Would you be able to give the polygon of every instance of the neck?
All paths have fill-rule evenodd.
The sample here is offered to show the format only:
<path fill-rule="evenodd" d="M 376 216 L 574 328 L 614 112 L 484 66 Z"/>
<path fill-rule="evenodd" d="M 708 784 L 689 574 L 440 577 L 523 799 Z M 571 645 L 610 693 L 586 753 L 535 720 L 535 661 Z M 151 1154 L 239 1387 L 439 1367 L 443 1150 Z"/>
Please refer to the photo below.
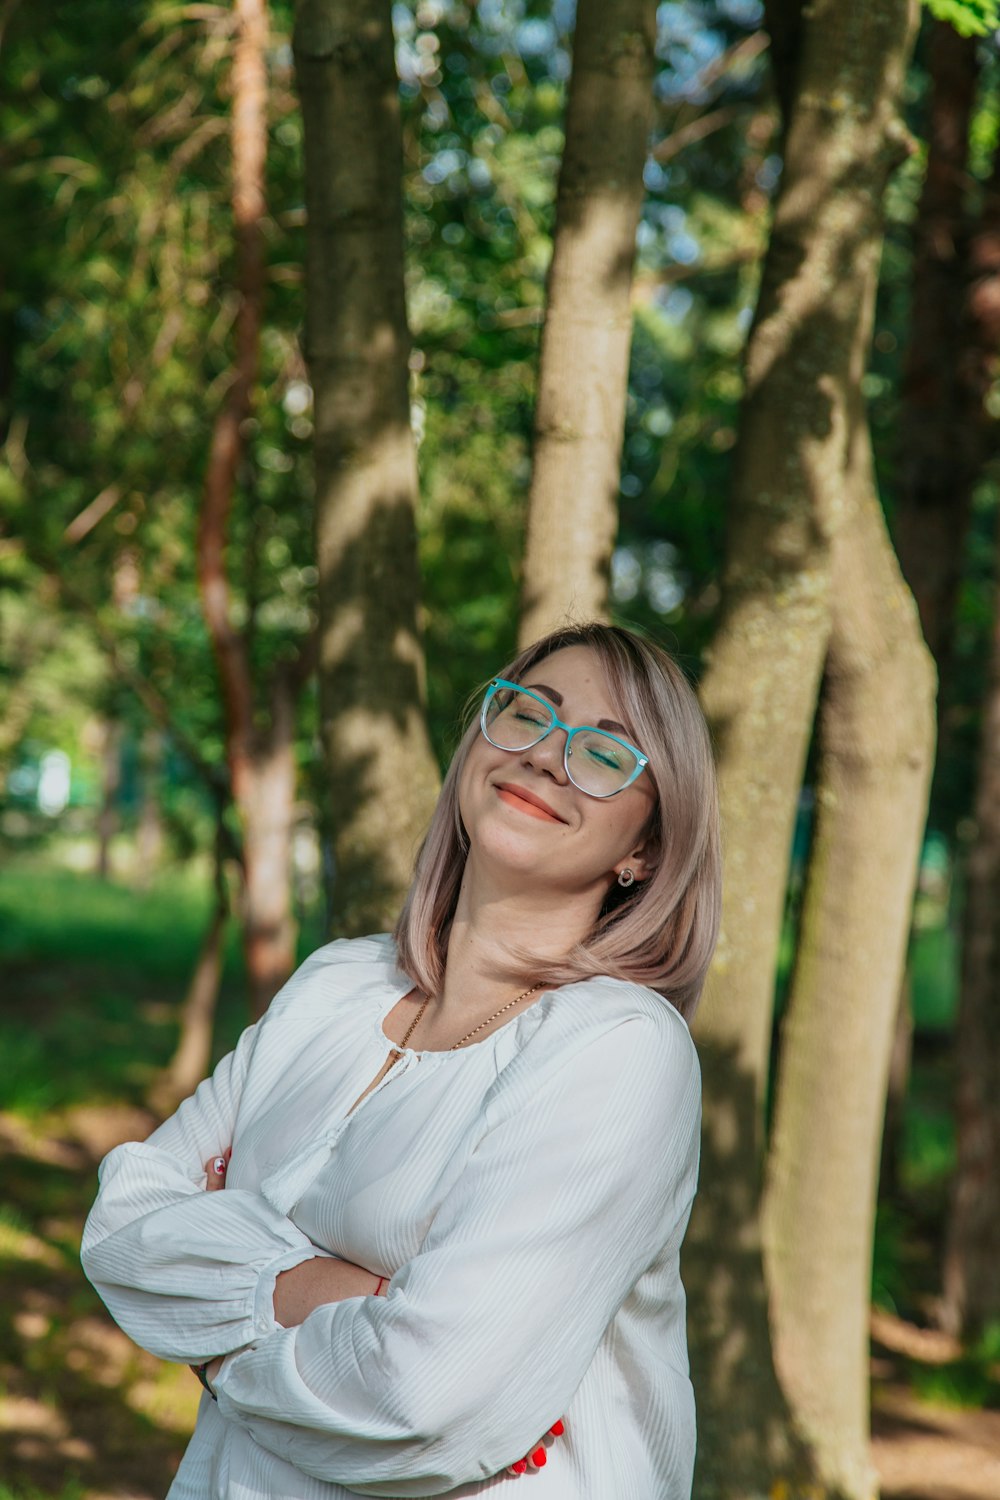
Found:
<path fill-rule="evenodd" d="M 439 1014 L 476 1021 L 537 979 L 530 966 L 522 966 L 515 955 L 527 954 L 536 959 L 559 959 L 587 935 L 593 926 L 603 893 L 584 892 L 572 897 L 563 890 L 550 895 L 533 887 L 529 892 L 497 889 L 483 877 L 470 853 L 449 938 L 444 987 L 438 999 Z"/>

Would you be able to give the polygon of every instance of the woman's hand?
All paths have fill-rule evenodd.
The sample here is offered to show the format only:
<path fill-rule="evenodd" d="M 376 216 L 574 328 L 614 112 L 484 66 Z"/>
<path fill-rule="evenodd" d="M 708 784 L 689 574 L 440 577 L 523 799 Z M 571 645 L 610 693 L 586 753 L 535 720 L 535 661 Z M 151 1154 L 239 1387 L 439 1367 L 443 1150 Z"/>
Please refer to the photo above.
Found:
<path fill-rule="evenodd" d="M 547 1453 L 544 1441 L 540 1441 L 532 1450 L 521 1459 L 508 1466 L 507 1473 L 514 1475 L 520 1475 L 529 1470 L 536 1470 L 544 1466 L 547 1460 Z M 544 1436 L 559 1437 L 565 1432 L 564 1420 L 558 1419 Z"/>
<path fill-rule="evenodd" d="M 316 1307 L 347 1298 L 368 1295 L 384 1295 L 387 1285 L 386 1279 L 351 1262 L 323 1257 L 315 1257 L 279 1274 L 276 1280 L 273 1300 L 275 1320 L 285 1328 L 300 1325 Z M 228 1149 L 206 1163 L 206 1191 L 223 1190 L 232 1151 Z M 540 1441 L 528 1454 L 508 1467 L 507 1473 L 517 1475 L 543 1467 L 547 1458 L 544 1441 Z M 209 1387 L 221 1368 L 225 1356 L 219 1356 L 206 1365 L 205 1374 Z M 544 1436 L 558 1437 L 564 1432 L 562 1420 L 555 1423 Z"/>
<path fill-rule="evenodd" d="M 205 1164 L 206 1178 L 206 1190 L 210 1192 L 224 1189 L 227 1169 L 232 1152 L 232 1148 L 228 1147 L 224 1153 L 213 1158 Z"/>
<path fill-rule="evenodd" d="M 284 1328 L 298 1326 L 316 1307 L 352 1297 L 385 1293 L 386 1278 L 345 1260 L 317 1256 L 279 1274 L 276 1281 L 273 1301 L 275 1318 Z M 232 1149 L 228 1147 L 225 1152 L 209 1160 L 205 1166 L 207 1192 L 218 1191 L 224 1188 Z"/>

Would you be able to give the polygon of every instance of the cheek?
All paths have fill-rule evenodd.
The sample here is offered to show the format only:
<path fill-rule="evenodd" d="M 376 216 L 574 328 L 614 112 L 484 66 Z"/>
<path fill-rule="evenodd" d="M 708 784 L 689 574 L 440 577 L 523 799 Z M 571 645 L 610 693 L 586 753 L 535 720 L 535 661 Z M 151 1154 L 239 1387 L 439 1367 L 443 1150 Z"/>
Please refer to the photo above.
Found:
<path fill-rule="evenodd" d="M 470 749 L 458 781 L 458 798 L 459 810 L 463 820 L 468 827 L 468 818 L 472 814 L 481 791 L 485 786 L 487 777 L 491 769 L 490 748 L 487 742 L 480 736 Z"/>

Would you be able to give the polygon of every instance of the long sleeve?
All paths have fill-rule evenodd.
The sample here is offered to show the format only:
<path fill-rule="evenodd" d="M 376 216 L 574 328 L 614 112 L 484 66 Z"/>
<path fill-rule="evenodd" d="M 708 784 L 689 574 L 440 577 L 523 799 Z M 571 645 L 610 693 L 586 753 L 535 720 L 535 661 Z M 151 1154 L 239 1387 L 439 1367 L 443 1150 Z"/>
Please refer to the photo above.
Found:
<path fill-rule="evenodd" d="M 293 1224 L 255 1193 L 237 1189 L 206 1193 L 204 1163 L 231 1145 L 243 1086 L 259 1027 L 248 1029 L 213 1074 L 144 1144 L 129 1143 L 112 1150 L 100 1166 L 100 1192 L 85 1226 L 81 1250 L 84 1269 L 116 1321 L 136 1343 L 165 1359 L 193 1363 L 238 1348 L 277 1329 L 272 1303 L 274 1283 L 279 1272 L 321 1252 Z"/>
<path fill-rule="evenodd" d="M 486 1130 L 430 1226 L 421 1250 L 393 1276 L 386 1299 L 359 1298 L 319 1307 L 298 1328 L 283 1330 L 226 1360 L 215 1383 L 221 1415 L 245 1427 L 257 1443 L 307 1474 L 371 1495 L 432 1495 L 493 1474 L 524 1452 L 567 1407 L 615 1314 L 646 1269 L 679 1250 L 697 1180 L 700 1083 L 696 1053 L 681 1019 L 643 1014 L 593 1027 L 579 1045 L 533 1071 L 526 1048 L 487 1109 Z M 683 1327 L 683 1293 L 678 1284 L 676 1315 Z M 673 1375 L 686 1379 L 686 1361 Z"/>

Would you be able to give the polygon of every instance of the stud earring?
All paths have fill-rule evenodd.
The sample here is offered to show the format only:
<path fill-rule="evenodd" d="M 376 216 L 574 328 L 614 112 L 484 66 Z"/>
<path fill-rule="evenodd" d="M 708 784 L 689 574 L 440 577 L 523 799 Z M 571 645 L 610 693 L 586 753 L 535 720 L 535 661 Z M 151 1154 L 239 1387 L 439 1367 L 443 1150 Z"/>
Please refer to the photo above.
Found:
<path fill-rule="evenodd" d="M 625 888 L 631 887 L 634 883 L 636 877 L 631 869 L 626 867 L 618 874 L 618 881 L 619 885 Z"/>

